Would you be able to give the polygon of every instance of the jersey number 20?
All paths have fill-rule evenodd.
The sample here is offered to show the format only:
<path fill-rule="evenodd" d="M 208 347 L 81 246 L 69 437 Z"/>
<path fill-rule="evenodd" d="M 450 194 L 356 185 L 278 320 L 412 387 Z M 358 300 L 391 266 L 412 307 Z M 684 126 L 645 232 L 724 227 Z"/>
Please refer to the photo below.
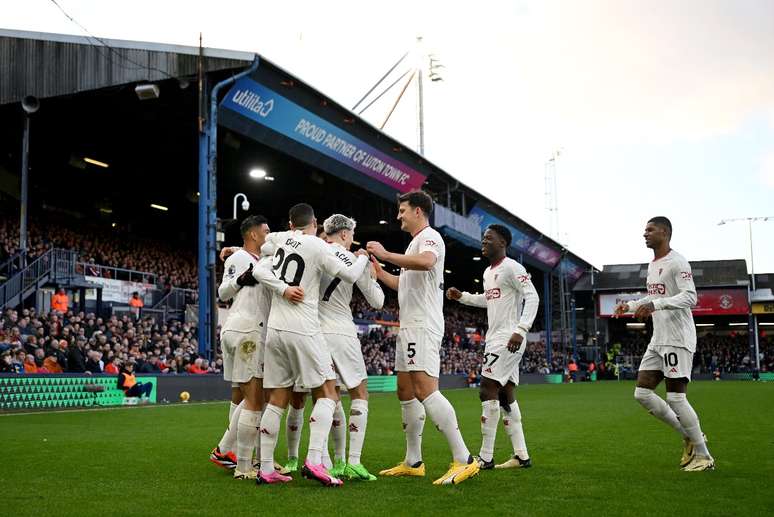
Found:
<path fill-rule="evenodd" d="M 304 273 L 305 265 L 303 258 L 294 252 L 286 256 L 286 251 L 282 248 L 278 248 L 275 254 L 275 262 L 272 267 L 274 271 L 280 270 L 280 274 L 279 279 L 291 286 L 299 286 Z M 295 272 L 292 281 L 286 278 L 288 267 L 293 261 L 296 265 Z"/>

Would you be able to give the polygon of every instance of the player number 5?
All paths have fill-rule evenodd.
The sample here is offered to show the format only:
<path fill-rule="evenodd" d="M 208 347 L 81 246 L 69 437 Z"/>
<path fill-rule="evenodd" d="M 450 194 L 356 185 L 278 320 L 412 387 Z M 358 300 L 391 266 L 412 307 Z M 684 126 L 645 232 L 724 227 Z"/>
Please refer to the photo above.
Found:
<path fill-rule="evenodd" d="M 413 358 L 416 354 L 415 343 L 409 343 L 407 348 L 408 350 L 408 358 Z"/>

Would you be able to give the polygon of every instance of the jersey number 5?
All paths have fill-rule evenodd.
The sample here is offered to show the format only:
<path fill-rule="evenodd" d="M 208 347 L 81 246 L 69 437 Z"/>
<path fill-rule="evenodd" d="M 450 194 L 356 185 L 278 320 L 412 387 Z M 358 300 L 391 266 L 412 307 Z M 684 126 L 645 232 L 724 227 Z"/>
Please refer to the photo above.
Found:
<path fill-rule="evenodd" d="M 278 248 L 275 254 L 275 262 L 272 267 L 274 271 L 280 270 L 280 274 L 279 279 L 291 286 L 299 286 L 304 273 L 305 265 L 303 258 L 294 252 L 286 256 L 286 251 L 282 248 Z M 295 272 L 292 280 L 288 280 L 286 276 L 290 263 L 295 263 L 296 265 Z"/>

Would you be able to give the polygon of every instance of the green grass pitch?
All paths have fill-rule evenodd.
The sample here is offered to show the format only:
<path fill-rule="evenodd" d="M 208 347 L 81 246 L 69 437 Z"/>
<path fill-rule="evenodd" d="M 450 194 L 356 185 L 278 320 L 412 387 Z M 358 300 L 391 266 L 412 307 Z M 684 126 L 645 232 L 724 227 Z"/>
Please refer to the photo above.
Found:
<path fill-rule="evenodd" d="M 238 482 L 206 460 L 222 433 L 227 419 L 227 403 L 0 416 L 0 438 L 4 451 L 0 479 L 4 495 L 0 515 L 125 515 L 222 515 L 226 516 L 287 515 L 560 515 L 774 515 L 774 384 L 743 382 L 697 382 L 690 385 L 689 398 L 697 410 L 717 464 L 716 472 L 682 473 L 677 466 L 682 444 L 671 429 L 648 415 L 633 399 L 632 382 L 562 385 L 532 385 L 519 388 L 525 431 L 534 467 L 528 470 L 488 471 L 456 487 L 434 487 L 431 480 L 445 472 L 450 457 L 443 437 L 428 421 L 424 433 L 424 455 L 428 470 L 427 478 L 383 479 L 371 483 L 349 482 L 339 489 L 327 489 L 300 478 L 285 486 L 257 486 L 251 482 Z M 376 394 L 372 396 L 363 462 L 373 472 L 394 464 L 404 456 L 399 407 L 394 394 Z M 466 442 L 475 455 L 480 444 L 480 406 L 475 389 L 446 392 L 455 407 Z M 504 461 L 511 449 L 500 424 L 495 460 Z M 284 436 L 277 449 L 277 460 L 285 461 Z M 309 441 L 306 425 L 301 454 Z"/>

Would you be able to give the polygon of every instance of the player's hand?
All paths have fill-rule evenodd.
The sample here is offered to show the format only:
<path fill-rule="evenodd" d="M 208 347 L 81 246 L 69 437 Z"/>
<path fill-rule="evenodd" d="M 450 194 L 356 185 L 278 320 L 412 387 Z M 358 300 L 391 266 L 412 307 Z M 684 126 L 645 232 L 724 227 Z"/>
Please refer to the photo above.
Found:
<path fill-rule="evenodd" d="M 653 302 L 649 302 L 638 307 L 635 313 L 635 317 L 640 321 L 647 320 L 655 310 L 655 306 L 654 306 Z"/>
<path fill-rule="evenodd" d="M 227 257 L 231 255 L 240 249 L 241 248 L 235 247 L 224 247 L 220 252 L 219 257 L 221 261 L 225 261 Z"/>
<path fill-rule="evenodd" d="M 383 272 L 383 269 L 381 265 L 377 259 L 373 256 L 371 256 L 371 266 L 376 276 L 378 279 Z"/>
<path fill-rule="evenodd" d="M 283 294 L 283 298 L 292 303 L 298 303 L 304 300 L 304 291 L 302 287 L 298 286 L 293 286 L 286 289 Z"/>
<path fill-rule="evenodd" d="M 377 241 L 369 241 L 366 246 L 367 251 L 378 258 L 382 259 L 386 256 L 387 252 L 381 243 Z"/>
<path fill-rule="evenodd" d="M 355 252 L 356 257 L 357 256 L 364 256 L 368 257 L 368 252 L 365 250 L 361 248 Z"/>
<path fill-rule="evenodd" d="M 617 318 L 625 314 L 629 311 L 629 307 L 627 303 L 619 303 L 615 308 L 613 318 Z"/>
<path fill-rule="evenodd" d="M 509 341 L 507 346 L 509 351 L 512 353 L 516 352 L 520 347 L 524 339 L 521 335 L 517 333 L 513 333 Z"/>
<path fill-rule="evenodd" d="M 458 300 L 461 298 L 462 294 L 458 289 L 454 287 L 450 287 L 446 292 L 446 297 L 451 300 Z"/>
<path fill-rule="evenodd" d="M 258 280 L 253 276 L 253 264 L 251 263 L 246 271 L 241 274 L 236 280 L 237 284 L 242 287 L 249 286 L 253 286 L 258 284 Z"/>

